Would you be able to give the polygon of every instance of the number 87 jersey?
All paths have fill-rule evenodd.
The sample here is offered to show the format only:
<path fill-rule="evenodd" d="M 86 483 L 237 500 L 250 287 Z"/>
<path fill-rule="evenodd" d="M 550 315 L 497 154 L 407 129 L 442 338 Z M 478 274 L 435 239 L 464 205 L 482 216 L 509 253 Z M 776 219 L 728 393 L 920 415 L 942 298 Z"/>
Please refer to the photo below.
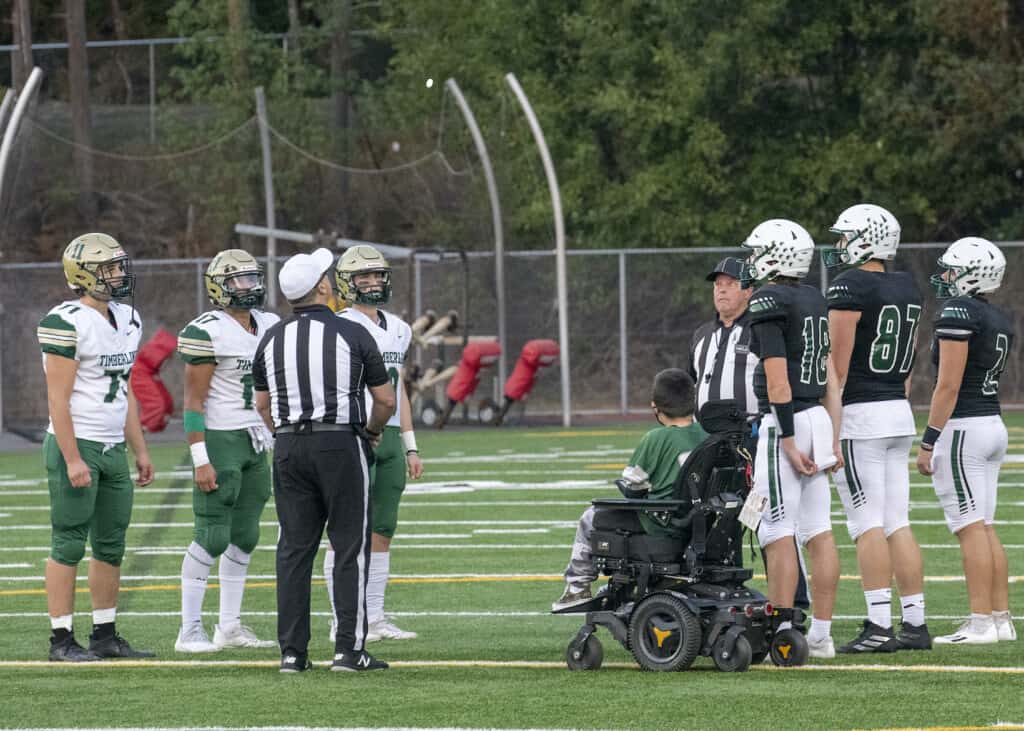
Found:
<path fill-rule="evenodd" d="M 188 365 L 216 364 L 204 409 L 206 428 L 216 430 L 238 430 L 262 424 L 262 419 L 255 410 L 252 377 L 252 361 L 259 342 L 266 330 L 279 320 L 277 315 L 253 309 L 249 313 L 256 327 L 253 333 L 224 311 L 216 310 L 205 313 L 188 324 L 178 336 L 178 352 L 183 361 Z"/>

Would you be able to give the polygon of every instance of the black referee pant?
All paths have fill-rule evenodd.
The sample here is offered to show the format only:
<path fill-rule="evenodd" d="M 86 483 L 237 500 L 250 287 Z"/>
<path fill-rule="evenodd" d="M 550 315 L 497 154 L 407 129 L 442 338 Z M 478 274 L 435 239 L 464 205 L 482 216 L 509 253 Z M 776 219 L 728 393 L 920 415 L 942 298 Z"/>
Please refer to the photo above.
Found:
<path fill-rule="evenodd" d="M 336 650 L 362 650 L 367 632 L 366 591 L 369 569 L 371 526 L 369 515 L 370 469 L 372 454 L 366 442 L 352 431 L 302 431 L 296 433 L 279 429 L 275 441 L 273 474 L 275 499 L 280 529 L 276 559 L 279 644 L 283 655 L 291 653 L 306 658 L 310 634 L 310 597 L 313 566 L 326 523 L 327 535 L 336 553 L 334 573 L 334 597 L 338 623 L 336 641 Z"/>

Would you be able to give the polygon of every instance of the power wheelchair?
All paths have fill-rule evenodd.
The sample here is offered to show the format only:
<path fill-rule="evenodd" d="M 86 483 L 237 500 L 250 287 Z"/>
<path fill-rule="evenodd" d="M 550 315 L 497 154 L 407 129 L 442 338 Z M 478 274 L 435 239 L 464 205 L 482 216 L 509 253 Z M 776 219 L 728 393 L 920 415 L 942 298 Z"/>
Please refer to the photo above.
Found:
<path fill-rule="evenodd" d="M 744 586 L 754 572 L 741 566 L 743 527 L 738 518 L 751 484 L 750 425 L 735 401 L 707 404 L 700 414 L 700 422 L 710 436 L 690 453 L 682 466 L 671 499 L 596 499 L 591 551 L 598 573 L 609 577 L 608 583 L 589 602 L 554 611 L 558 614 L 585 614 L 585 622 L 565 650 L 569 670 L 598 669 L 603 661 L 603 649 L 595 631 L 602 626 L 632 654 L 643 670 L 676 671 L 687 669 L 698 656 L 710 656 L 719 671 L 741 672 L 769 657 L 776 666 L 802 666 L 809 657 L 802 610 L 773 608 L 762 593 Z M 667 528 L 665 536 L 648 534 L 640 523 L 641 512 Z"/>

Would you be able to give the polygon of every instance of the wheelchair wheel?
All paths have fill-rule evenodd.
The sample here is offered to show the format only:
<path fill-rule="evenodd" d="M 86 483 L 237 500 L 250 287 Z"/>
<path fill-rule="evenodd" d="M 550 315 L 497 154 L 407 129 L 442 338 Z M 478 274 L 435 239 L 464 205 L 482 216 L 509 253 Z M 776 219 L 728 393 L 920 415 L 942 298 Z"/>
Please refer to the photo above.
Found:
<path fill-rule="evenodd" d="M 726 651 L 726 636 L 721 636 L 714 644 L 712 650 L 712 658 L 717 668 L 723 672 L 744 672 L 748 670 L 751 664 L 752 650 L 750 643 L 745 636 L 739 635 L 735 640 L 731 651 Z"/>
<path fill-rule="evenodd" d="M 629 626 L 629 647 L 642 669 L 654 671 L 673 671 L 684 670 L 690 666 L 698 654 L 702 639 L 700 621 L 681 601 L 667 594 L 653 594 L 639 603 L 633 613 Z"/>
<path fill-rule="evenodd" d="M 780 667 L 791 667 L 802 666 L 807 662 L 809 651 L 806 639 L 797 629 L 789 628 L 775 633 L 769 647 L 769 654 L 773 663 Z"/>
<path fill-rule="evenodd" d="M 569 645 L 566 651 L 566 662 L 569 669 L 574 671 L 599 669 L 603 661 L 603 647 L 597 636 L 589 635 L 583 645 L 582 650 L 574 650 L 573 644 Z"/>

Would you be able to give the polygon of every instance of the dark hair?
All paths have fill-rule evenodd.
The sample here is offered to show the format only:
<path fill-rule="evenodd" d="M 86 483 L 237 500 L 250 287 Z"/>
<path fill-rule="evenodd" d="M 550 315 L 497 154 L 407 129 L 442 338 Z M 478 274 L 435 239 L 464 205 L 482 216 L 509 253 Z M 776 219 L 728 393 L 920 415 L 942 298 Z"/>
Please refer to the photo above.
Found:
<path fill-rule="evenodd" d="M 652 400 L 656 408 L 666 416 L 670 418 L 679 418 L 693 415 L 695 404 L 694 382 L 686 371 L 676 368 L 661 370 L 655 377 L 652 392 Z"/>

